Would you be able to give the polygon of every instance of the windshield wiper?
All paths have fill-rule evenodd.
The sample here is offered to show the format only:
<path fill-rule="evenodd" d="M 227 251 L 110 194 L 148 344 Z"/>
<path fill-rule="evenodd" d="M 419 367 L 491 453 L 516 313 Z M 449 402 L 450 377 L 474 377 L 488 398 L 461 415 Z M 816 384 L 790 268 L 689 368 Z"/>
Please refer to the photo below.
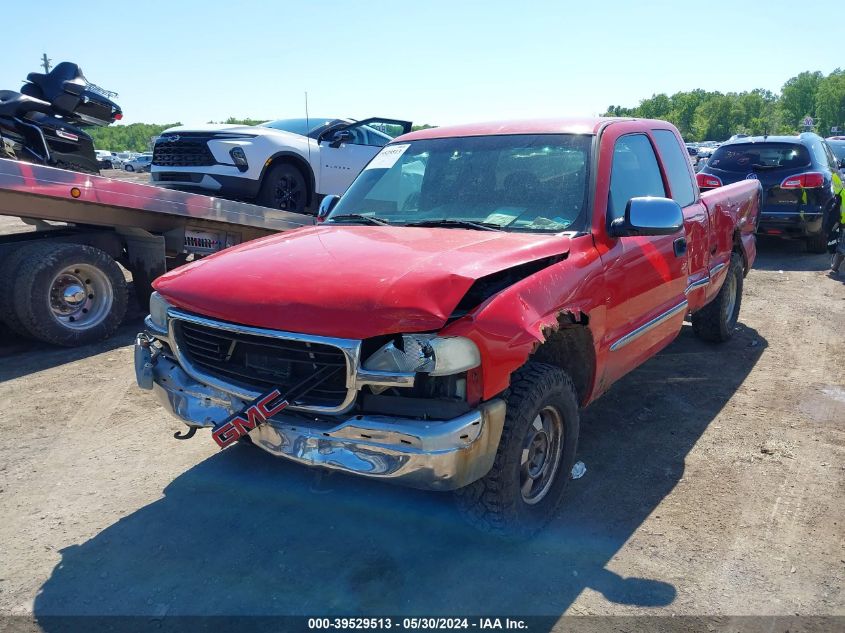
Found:
<path fill-rule="evenodd" d="M 422 227 L 430 226 L 433 227 L 457 227 L 470 228 L 478 230 L 499 231 L 504 230 L 501 225 L 491 223 L 468 221 L 470 220 L 446 219 L 430 219 L 404 223 L 403 226 Z"/>
<path fill-rule="evenodd" d="M 331 222 L 334 222 L 340 220 L 350 219 L 357 220 L 364 220 L 374 225 L 389 225 L 390 223 L 386 220 L 372 216 L 354 213 L 344 214 L 336 216 L 332 216 L 327 219 Z"/>

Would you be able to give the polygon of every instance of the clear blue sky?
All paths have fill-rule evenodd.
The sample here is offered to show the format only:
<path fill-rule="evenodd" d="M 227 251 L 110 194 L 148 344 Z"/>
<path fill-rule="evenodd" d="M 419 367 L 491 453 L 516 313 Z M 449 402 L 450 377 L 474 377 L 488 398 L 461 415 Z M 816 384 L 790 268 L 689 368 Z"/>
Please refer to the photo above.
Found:
<path fill-rule="evenodd" d="M 787 0 L 633 1 L 532 2 L 528 0 L 350 2 L 123 0 L 103 2 L 42 0 L 36 3 L 12 2 L 3 7 L 3 59 L 0 65 L 0 89 L 18 89 L 27 72 L 37 70 L 43 51 L 55 61 L 72 60 L 81 65 L 90 81 L 118 92 L 126 122 L 199 123 L 235 116 L 271 119 L 304 115 L 303 92 L 308 90 L 311 116 L 387 116 L 440 125 L 474 120 L 598 114 L 610 104 L 633 105 L 655 93 L 694 89 L 741 91 L 758 87 L 778 91 L 787 78 L 807 69 L 829 72 L 844 62 L 840 4 L 830 0 L 802 3 Z"/>

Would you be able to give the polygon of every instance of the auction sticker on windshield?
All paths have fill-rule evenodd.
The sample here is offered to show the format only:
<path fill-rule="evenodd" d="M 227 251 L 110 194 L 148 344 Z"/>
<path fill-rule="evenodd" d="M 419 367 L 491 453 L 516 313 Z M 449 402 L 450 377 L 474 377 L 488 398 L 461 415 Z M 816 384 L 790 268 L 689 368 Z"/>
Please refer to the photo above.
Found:
<path fill-rule="evenodd" d="M 365 170 L 374 169 L 388 169 L 392 167 L 410 146 L 409 144 L 398 144 L 384 147 L 379 154 L 375 156 L 371 162 L 366 166 Z"/>

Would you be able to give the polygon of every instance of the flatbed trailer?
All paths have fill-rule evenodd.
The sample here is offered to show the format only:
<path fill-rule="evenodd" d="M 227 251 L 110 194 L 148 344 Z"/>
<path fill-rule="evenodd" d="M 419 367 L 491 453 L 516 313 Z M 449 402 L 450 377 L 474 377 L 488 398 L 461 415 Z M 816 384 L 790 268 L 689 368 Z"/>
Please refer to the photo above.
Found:
<path fill-rule="evenodd" d="M 128 286 L 118 263 L 131 273 L 134 290 L 143 306 L 148 300 L 153 280 L 168 270 L 186 262 L 256 238 L 313 224 L 314 217 L 214 197 L 160 188 L 155 186 L 52 168 L 0 158 L 0 215 L 15 216 L 35 228 L 31 231 L 0 236 L 0 319 L 12 332 L 62 345 L 80 345 L 107 337 L 121 322 L 126 310 Z"/>

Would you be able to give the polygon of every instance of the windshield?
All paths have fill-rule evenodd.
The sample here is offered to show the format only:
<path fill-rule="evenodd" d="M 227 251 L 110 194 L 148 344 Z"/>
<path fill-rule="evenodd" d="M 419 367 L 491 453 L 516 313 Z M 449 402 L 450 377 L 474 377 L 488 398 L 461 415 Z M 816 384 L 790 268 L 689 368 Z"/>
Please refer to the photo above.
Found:
<path fill-rule="evenodd" d="M 810 166 L 810 154 L 803 145 L 788 143 L 740 143 L 722 146 L 715 151 L 708 162 L 708 167 L 727 171 L 748 173 L 752 168 L 785 168 L 796 169 Z"/>
<path fill-rule="evenodd" d="M 276 120 L 263 123 L 258 126 L 262 127 L 266 127 L 301 135 L 316 137 L 323 131 L 332 125 L 338 123 L 339 119 L 332 119 L 326 118 L 314 117 L 309 119 L 304 118 Z"/>
<path fill-rule="evenodd" d="M 372 160 L 341 199 L 330 216 L 331 221 L 343 221 L 342 216 L 370 216 L 394 224 L 433 223 L 439 221 L 467 221 L 507 230 L 553 232 L 582 229 L 585 221 L 592 135 L 502 135 L 421 140 L 389 145 Z"/>

